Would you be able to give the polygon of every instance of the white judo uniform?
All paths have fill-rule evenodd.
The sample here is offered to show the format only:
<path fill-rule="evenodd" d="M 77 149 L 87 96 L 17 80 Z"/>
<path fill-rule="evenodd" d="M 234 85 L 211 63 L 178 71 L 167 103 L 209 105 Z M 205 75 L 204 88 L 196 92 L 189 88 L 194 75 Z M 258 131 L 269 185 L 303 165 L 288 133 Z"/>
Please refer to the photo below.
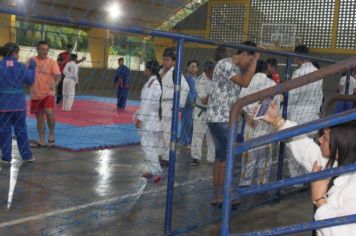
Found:
<path fill-rule="evenodd" d="M 63 81 L 63 93 L 62 91 L 63 98 L 62 109 L 65 111 L 71 111 L 75 96 L 75 87 L 76 85 L 79 81 L 78 75 L 79 65 L 74 62 L 76 61 L 71 61 L 66 64 L 66 65 L 63 70 L 63 75 L 64 73 L 65 77 Z"/>
<path fill-rule="evenodd" d="M 242 168 L 240 181 L 240 185 L 263 184 L 269 182 L 270 177 L 273 154 L 273 144 L 269 144 L 255 148 L 243 153 L 242 158 Z M 239 98 L 243 97 L 269 87 L 275 86 L 276 84 L 273 80 L 269 79 L 266 74 L 262 73 L 256 73 L 253 77 L 248 87 L 246 88 L 242 88 L 240 94 Z M 247 124 L 244 131 L 244 141 L 248 140 L 273 132 L 273 126 L 269 124 L 262 120 L 254 120 L 254 128 Z M 243 107 L 250 117 L 253 117 L 255 108 L 258 106 L 258 103 L 254 103 Z M 273 100 L 276 104 L 280 104 L 280 95 L 276 95 Z"/>
<path fill-rule="evenodd" d="M 159 161 L 160 144 L 161 134 L 161 125 L 159 117 L 159 109 L 160 99 L 162 92 L 161 87 L 158 80 L 156 76 L 151 76 L 142 89 L 141 94 L 141 101 L 139 110 L 135 112 L 136 119 L 142 121 L 142 126 L 139 131 L 141 139 L 141 146 L 145 154 L 145 158 L 147 165 L 149 173 L 154 174 L 152 175 L 160 174 L 162 171 Z"/>
<path fill-rule="evenodd" d="M 172 115 L 173 99 L 174 89 L 173 76 L 174 66 L 162 77 L 162 89 L 163 87 L 162 96 L 162 100 L 161 104 L 162 110 L 162 118 L 161 122 L 163 134 L 161 144 L 162 147 L 161 152 L 162 159 L 163 159 L 168 161 L 169 157 L 169 153 L 170 143 Z M 179 101 L 180 108 L 183 108 L 185 104 L 187 96 L 189 92 L 189 87 L 182 73 L 181 81 L 180 98 L 180 103 Z"/>
<path fill-rule="evenodd" d="M 322 88 L 323 86 L 323 80 L 320 80 L 313 83 L 294 89 L 289 92 L 288 105 L 288 115 L 287 119 L 301 124 L 318 119 L 319 119 L 320 115 L 320 109 L 322 104 L 323 94 Z M 288 165 L 291 176 L 292 177 L 298 176 L 306 173 L 305 169 L 300 164 L 296 162 L 290 149 L 286 148 L 286 156 L 288 161 Z M 311 73 L 318 69 L 310 62 L 306 62 L 299 67 L 293 74 L 292 79 Z M 317 132 L 313 132 L 308 134 L 309 137 L 314 137 Z"/>
<path fill-rule="evenodd" d="M 213 87 L 212 84 L 212 80 L 210 79 L 203 73 L 197 78 L 196 87 L 197 96 L 196 100 L 196 104 L 193 113 L 193 132 L 191 148 L 191 155 L 193 159 L 201 160 L 202 154 L 202 148 L 204 137 L 206 137 L 208 153 L 207 151 L 207 162 L 215 162 L 215 145 L 211 134 L 207 124 L 207 118 L 206 114 L 207 108 L 207 104 L 202 104 L 202 99 L 209 97 L 212 92 Z"/>

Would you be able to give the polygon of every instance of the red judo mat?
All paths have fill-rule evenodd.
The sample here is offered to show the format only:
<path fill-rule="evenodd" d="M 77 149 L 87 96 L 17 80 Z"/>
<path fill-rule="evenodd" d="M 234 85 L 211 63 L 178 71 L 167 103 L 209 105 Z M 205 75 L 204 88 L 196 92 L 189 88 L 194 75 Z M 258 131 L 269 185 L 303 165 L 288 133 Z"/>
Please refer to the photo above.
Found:
<path fill-rule="evenodd" d="M 117 112 L 116 103 L 116 99 L 91 96 L 77 96 L 71 111 L 63 111 L 61 105 L 55 105 L 54 109 L 56 121 L 55 136 L 56 146 L 62 148 L 75 151 L 92 150 L 110 148 L 130 145 L 139 143 L 139 137 L 133 123 L 132 117 L 139 107 L 139 102 L 133 101 L 128 101 L 125 111 L 121 112 Z M 28 110 L 27 125 L 29 138 L 32 140 L 38 140 L 38 136 L 35 116 L 29 113 L 29 101 L 27 102 Z"/>
<path fill-rule="evenodd" d="M 71 111 L 63 111 L 61 105 L 62 104 L 56 104 L 54 109 L 55 113 L 56 121 L 57 122 L 79 126 L 83 127 L 84 126 L 107 125 L 118 124 L 133 124 L 133 115 L 137 110 L 139 106 L 127 106 L 124 112 L 117 112 L 116 105 L 111 103 L 89 100 L 78 100 L 80 101 L 75 101 Z M 35 116 L 29 113 L 29 101 L 28 103 L 28 116 L 34 118 Z"/>

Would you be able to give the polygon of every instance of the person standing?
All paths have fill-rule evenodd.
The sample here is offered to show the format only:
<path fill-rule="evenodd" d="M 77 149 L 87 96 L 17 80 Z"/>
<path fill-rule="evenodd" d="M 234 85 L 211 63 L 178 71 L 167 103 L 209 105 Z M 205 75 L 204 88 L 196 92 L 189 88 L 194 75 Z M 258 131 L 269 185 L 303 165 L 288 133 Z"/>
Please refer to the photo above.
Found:
<path fill-rule="evenodd" d="M 266 61 L 268 67 L 267 70 L 267 76 L 272 79 L 275 83 L 279 84 L 281 81 L 278 72 L 277 73 L 278 62 L 276 58 L 268 58 Z"/>
<path fill-rule="evenodd" d="M 143 177 L 157 184 L 161 179 L 162 169 L 159 162 L 160 142 L 161 127 L 160 120 L 160 100 L 162 93 L 161 83 L 159 74 L 160 66 L 157 61 L 148 61 L 145 66 L 144 74 L 149 78 L 142 89 L 141 94 L 141 101 L 139 110 L 135 113 L 136 125 L 135 125 L 139 130 L 141 141 L 141 147 L 145 154 L 145 158 L 148 169 L 148 172 L 144 173 Z"/>
<path fill-rule="evenodd" d="M 35 159 L 32 157 L 32 153 L 29 147 L 26 122 L 26 107 L 25 94 L 23 90 L 23 84 L 32 85 L 35 80 L 35 73 L 36 65 L 33 60 L 29 60 L 29 68 L 18 62 L 19 54 L 19 45 L 9 42 L 0 48 L 0 54 L 3 58 L 0 62 L 0 146 L 2 153 L 1 161 L 7 163 L 11 163 L 12 157 L 11 158 L 12 148 L 12 127 L 14 130 L 18 147 L 22 159 L 28 162 L 34 162 Z"/>
<path fill-rule="evenodd" d="M 195 104 L 196 94 L 195 86 L 196 82 L 196 79 L 199 68 L 199 62 L 196 60 L 192 60 L 187 63 L 187 69 L 188 67 L 187 73 L 185 76 L 186 79 L 189 87 L 189 93 L 187 97 L 185 105 L 182 111 L 182 119 L 180 137 L 180 143 L 184 145 L 186 148 L 190 148 L 192 140 L 193 126 L 193 112 Z"/>
<path fill-rule="evenodd" d="M 171 133 L 172 111 L 173 107 L 173 99 L 175 87 L 174 83 L 176 79 L 174 71 L 176 60 L 176 53 L 175 48 L 166 48 L 163 53 L 163 65 L 160 73 L 162 80 L 162 100 L 161 104 L 162 110 L 162 118 L 161 122 L 162 126 L 163 136 L 161 140 L 162 145 L 160 162 L 162 166 L 168 166 L 169 156 L 170 143 Z M 189 92 L 189 87 L 183 74 L 181 78 L 180 99 L 179 104 L 181 109 L 184 106 Z"/>
<path fill-rule="evenodd" d="M 59 54 L 57 58 L 57 62 L 61 73 L 61 80 L 58 84 L 57 86 L 56 97 L 56 104 L 58 104 L 62 101 L 63 95 L 63 81 L 65 77 L 63 71 L 66 65 L 70 60 L 71 62 L 71 55 L 73 50 L 73 46 L 70 44 L 68 44 L 66 50 Z M 86 57 L 81 58 L 83 59 L 77 60 L 77 58 L 75 62 L 78 64 L 86 60 Z"/>
<path fill-rule="evenodd" d="M 48 143 L 49 146 L 55 146 L 55 136 L 54 132 L 55 128 L 55 115 L 53 110 L 54 108 L 54 99 L 56 86 L 60 81 L 61 77 L 61 73 L 58 66 L 57 62 L 48 57 L 49 47 L 47 41 L 40 41 L 37 45 L 37 56 L 31 58 L 36 62 L 36 70 L 35 74 L 36 78 L 34 83 L 31 88 L 31 101 L 30 112 L 36 116 L 37 124 L 37 128 L 39 136 L 39 140 L 32 145 L 32 147 L 42 147 L 46 146 L 45 135 L 46 128 L 45 123 L 46 119 L 49 130 Z"/>
<path fill-rule="evenodd" d="M 207 113 L 208 126 L 212 134 L 215 145 L 215 161 L 213 167 L 213 198 L 212 205 L 217 206 L 222 206 L 222 201 L 223 188 L 225 177 L 226 152 L 227 144 L 228 122 L 229 120 L 230 110 L 232 106 L 236 101 L 239 96 L 241 87 L 247 87 L 255 73 L 257 61 L 259 57 L 259 53 L 252 52 L 245 49 L 239 49 L 236 54 L 231 57 L 225 58 L 219 61 L 216 65 L 213 74 L 212 84 L 213 86 L 213 91 L 209 99 Z M 255 42 L 247 41 L 242 45 L 256 47 Z"/>
<path fill-rule="evenodd" d="M 66 76 L 65 77 L 63 81 L 63 100 L 62 109 L 65 111 L 71 111 L 75 96 L 75 89 L 76 85 L 79 81 L 78 73 L 79 67 L 79 66 L 76 62 L 77 58 L 77 54 L 72 54 L 71 57 L 71 61 L 67 63 L 62 73 Z"/>
<path fill-rule="evenodd" d="M 212 93 L 212 81 L 213 71 L 215 66 L 215 62 L 211 61 L 206 61 L 203 66 L 203 72 L 198 78 L 196 84 L 196 90 L 197 94 L 194 111 L 193 112 L 193 134 L 191 152 L 192 160 L 191 165 L 198 166 L 202 156 L 202 148 L 204 137 L 206 137 L 207 147 L 208 150 L 207 155 L 207 161 L 211 163 L 215 161 L 215 145 L 210 131 L 207 125 L 207 121 L 206 112 L 210 94 Z"/>
<path fill-rule="evenodd" d="M 242 167 L 241 176 L 239 184 L 241 186 L 247 186 L 253 184 L 264 184 L 268 182 L 270 178 L 274 144 L 269 144 L 260 146 L 243 153 L 242 158 Z M 255 93 L 259 91 L 276 85 L 276 82 L 267 77 L 268 71 L 268 66 L 266 62 L 262 60 L 258 60 L 256 68 L 256 72 L 247 88 L 242 88 L 240 94 L 240 98 Z M 256 120 L 252 124 L 248 122 L 244 132 L 244 140 L 249 140 L 270 133 L 274 130 L 272 126 L 261 120 Z M 249 117 L 253 117 L 255 109 L 258 107 L 258 102 L 248 105 L 243 108 L 247 113 Z M 280 100 L 280 95 L 276 95 L 273 100 L 278 105 Z"/>
<path fill-rule="evenodd" d="M 126 106 L 126 102 L 127 100 L 130 82 L 130 71 L 128 67 L 124 65 L 124 58 L 119 58 L 118 61 L 119 66 L 117 70 L 113 81 L 117 89 L 116 91 L 117 95 L 117 111 L 124 111 Z"/>
<path fill-rule="evenodd" d="M 320 108 L 322 104 L 323 96 L 323 80 L 319 80 L 317 81 L 289 91 L 288 106 L 288 115 L 287 119 L 295 122 L 301 124 L 315 120 L 320 118 Z M 297 57 L 294 61 L 298 65 L 298 69 L 293 72 L 292 79 L 296 79 L 300 77 L 318 70 L 313 64 L 313 63 L 306 59 Z M 306 173 L 305 169 L 300 164 L 296 162 L 290 149 L 286 148 L 286 158 L 287 156 L 289 170 L 291 177 L 293 177 L 304 174 Z M 299 45 L 295 47 L 294 53 L 308 54 L 310 49 L 305 45 Z M 317 132 L 312 132 L 307 135 L 313 138 Z"/>

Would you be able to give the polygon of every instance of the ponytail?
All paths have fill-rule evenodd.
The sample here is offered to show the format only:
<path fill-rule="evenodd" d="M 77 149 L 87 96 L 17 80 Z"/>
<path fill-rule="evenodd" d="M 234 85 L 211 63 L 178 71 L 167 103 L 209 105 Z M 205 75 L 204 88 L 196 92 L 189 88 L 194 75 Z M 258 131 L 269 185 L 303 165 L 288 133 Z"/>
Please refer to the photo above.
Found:
<path fill-rule="evenodd" d="M 162 109 L 161 105 L 162 101 L 163 88 L 162 83 L 162 79 L 160 73 L 159 73 L 161 68 L 159 64 L 156 60 L 149 60 L 145 65 L 145 66 L 151 73 L 152 74 L 156 76 L 161 88 L 162 93 L 159 101 L 159 112 L 158 110 L 160 121 L 162 118 Z"/>

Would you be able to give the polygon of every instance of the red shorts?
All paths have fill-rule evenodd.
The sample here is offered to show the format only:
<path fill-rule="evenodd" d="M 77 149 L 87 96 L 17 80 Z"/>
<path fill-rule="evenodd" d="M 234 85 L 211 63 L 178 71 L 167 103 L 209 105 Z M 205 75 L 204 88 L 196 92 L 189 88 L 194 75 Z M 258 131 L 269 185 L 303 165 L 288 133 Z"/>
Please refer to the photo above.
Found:
<path fill-rule="evenodd" d="M 49 109 L 53 109 L 54 107 L 54 96 L 46 96 L 46 97 L 40 100 L 31 100 L 30 111 L 31 114 L 36 114 L 34 115 L 40 114 L 44 114 L 45 110 Z"/>

